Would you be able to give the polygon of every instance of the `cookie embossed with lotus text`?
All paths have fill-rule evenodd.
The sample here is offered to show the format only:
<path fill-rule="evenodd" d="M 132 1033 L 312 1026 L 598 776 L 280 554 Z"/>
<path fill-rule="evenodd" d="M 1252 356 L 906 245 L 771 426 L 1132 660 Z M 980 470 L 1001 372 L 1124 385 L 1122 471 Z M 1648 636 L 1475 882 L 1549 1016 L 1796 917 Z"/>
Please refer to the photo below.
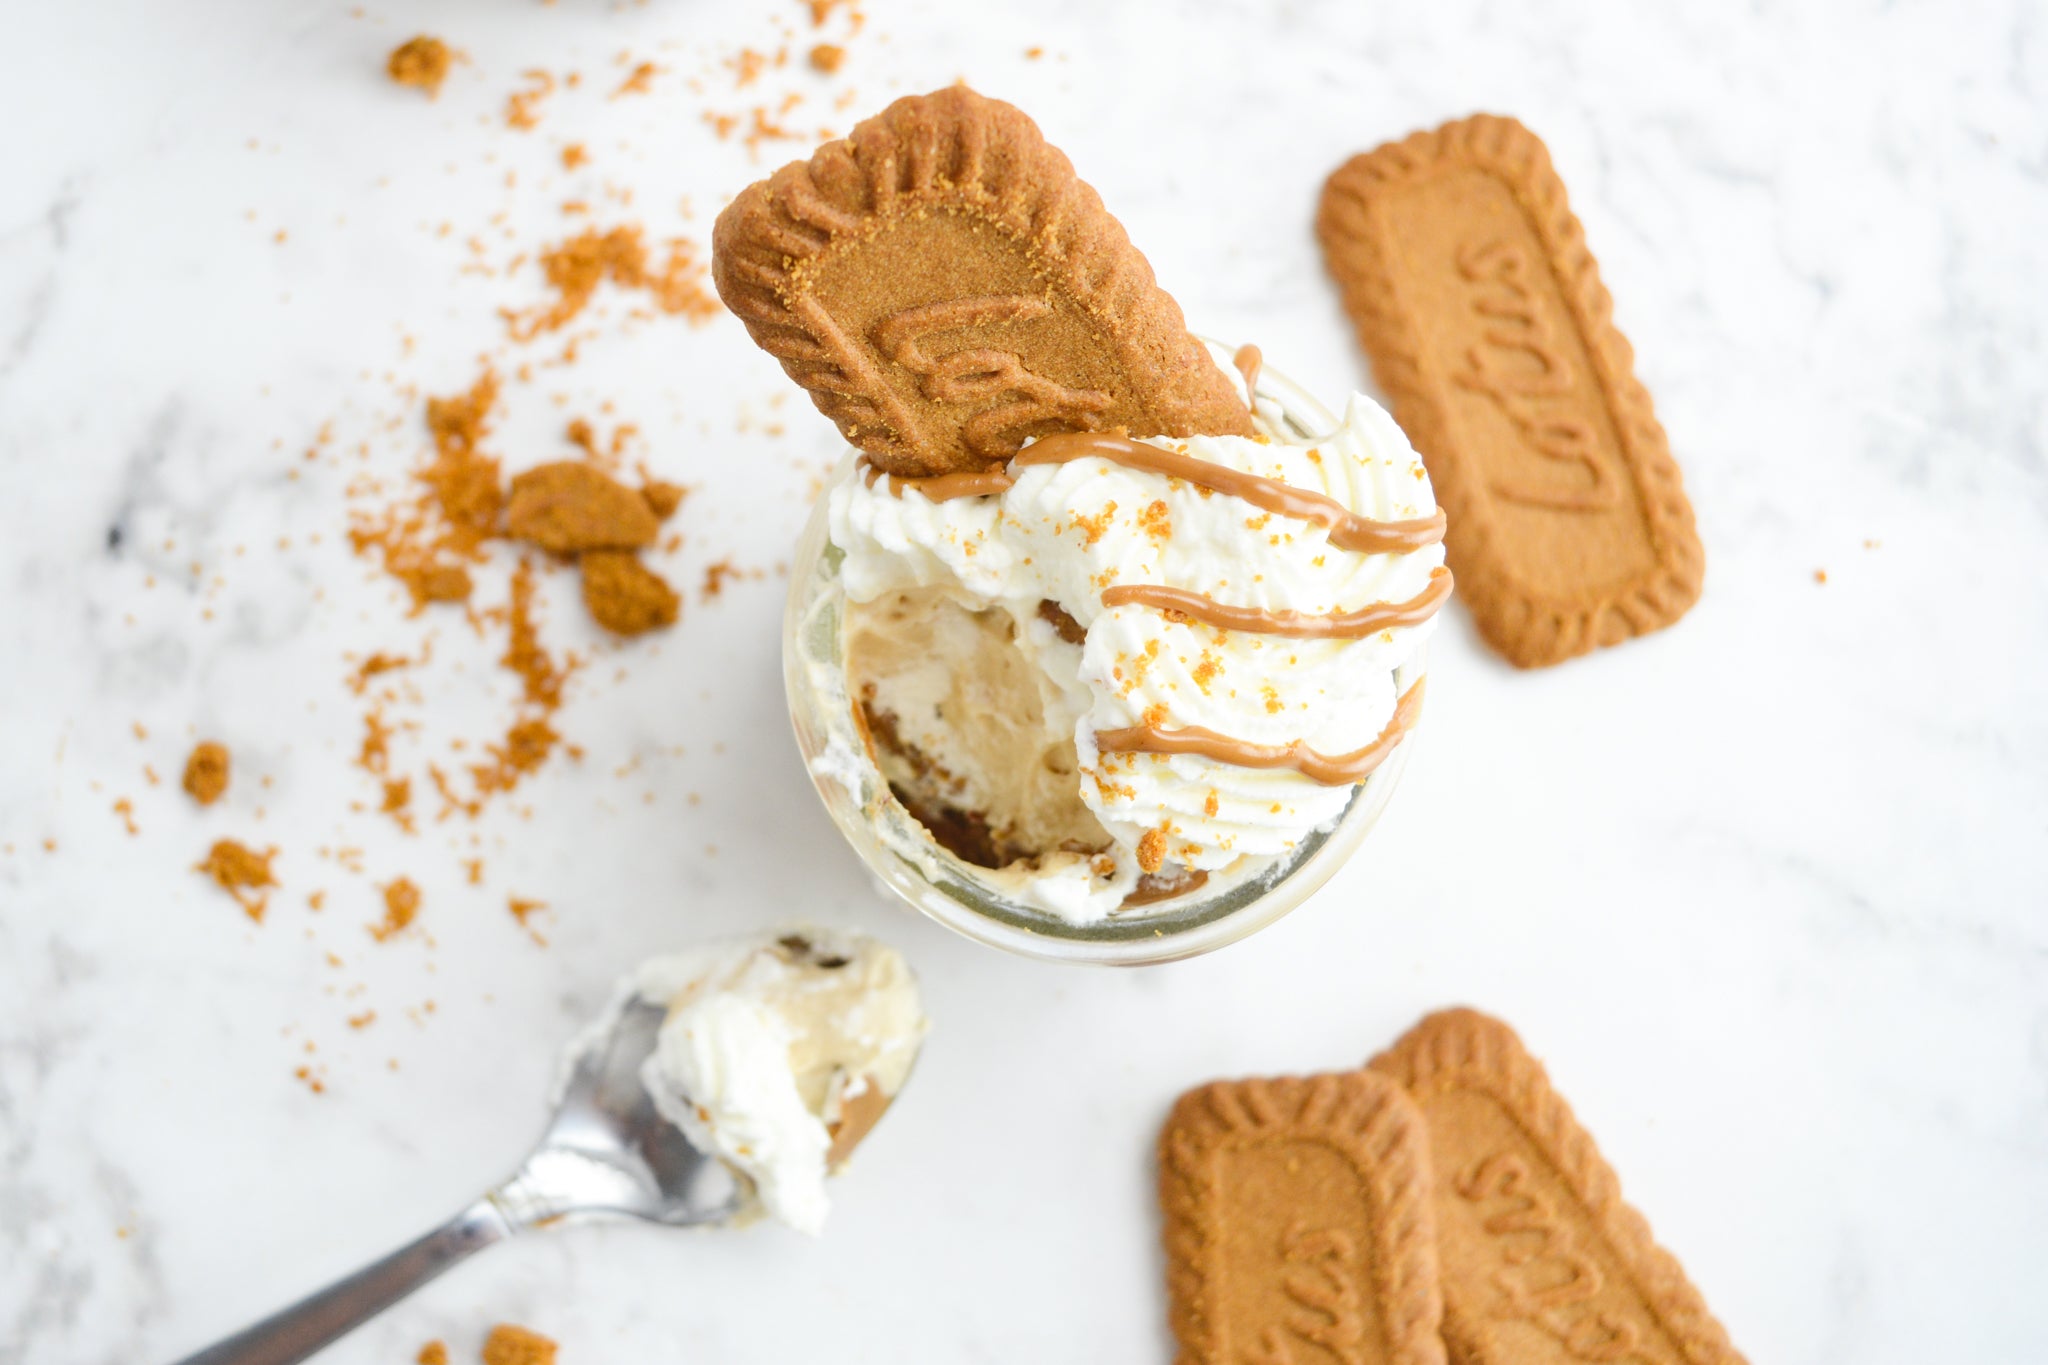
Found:
<path fill-rule="evenodd" d="M 1473 1010 L 1455 1009 L 1430 1015 L 1370 1065 L 1405 1087 L 1426 1120 L 1435 1179 L 1433 1209 L 1444 1305 L 1443 1331 L 1452 1359 L 1463 1365 L 1743 1365 L 1743 1360 L 1675 1259 L 1653 1242 L 1644 1218 L 1622 1200 L 1615 1174 L 1508 1026 Z"/>
<path fill-rule="evenodd" d="M 1159 1141 L 1160 1191 L 1169 1268 L 1170 1314 L 1183 1365 L 1444 1365 L 1431 1209 L 1427 1138 L 1415 1107 L 1392 1081 L 1368 1071 L 1338 1075 L 1212 1083 L 1181 1096 Z"/>
<path fill-rule="evenodd" d="M 1446 550 L 1461 592 L 1489 642 L 1520 667 L 1551 664 L 1671 624 L 1700 593 L 1704 559 L 1691 508 L 1649 396 L 1634 374 L 1632 349 L 1611 321 L 1611 301 L 1543 143 L 1512 119 L 1479 115 L 1355 156 L 1328 179 L 1317 216 L 1317 232 L 1371 365 L 1450 515 Z"/>
<path fill-rule="evenodd" d="M 1099 198 L 1020 110 L 958 86 L 898 101 L 815 154 L 746 189 L 720 216 L 714 230 L 713 277 L 724 303 L 877 468 L 905 477 L 999 468 L 1030 437 L 1063 430 L 1123 430 L 1139 436 L 1252 435 L 1250 416 L 1235 387 L 1188 332 L 1180 310 Z"/>

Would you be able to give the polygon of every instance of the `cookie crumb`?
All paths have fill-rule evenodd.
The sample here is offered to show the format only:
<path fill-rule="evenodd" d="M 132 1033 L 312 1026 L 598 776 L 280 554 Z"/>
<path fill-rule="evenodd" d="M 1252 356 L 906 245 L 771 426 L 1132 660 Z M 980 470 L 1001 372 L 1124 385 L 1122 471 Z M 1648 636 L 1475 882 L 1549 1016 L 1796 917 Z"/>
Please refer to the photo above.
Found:
<path fill-rule="evenodd" d="M 421 902 L 421 895 L 416 885 L 408 878 L 400 876 L 382 888 L 385 911 L 384 920 L 370 927 L 370 934 L 380 942 L 387 941 L 410 926 L 416 918 Z"/>
<path fill-rule="evenodd" d="M 213 844 L 205 861 L 195 867 L 234 897 L 251 920 L 261 923 L 268 904 L 262 889 L 278 886 L 270 865 L 277 852 L 274 846 L 259 854 L 235 839 L 221 839 Z"/>
<path fill-rule="evenodd" d="M 422 35 L 414 37 L 391 52 L 387 62 L 387 71 L 391 80 L 398 84 L 422 90 L 431 98 L 436 98 L 456 55 L 445 42 L 433 36 Z"/>
<path fill-rule="evenodd" d="M 820 73 L 835 74 L 843 65 L 847 56 L 845 47 L 833 44 L 819 44 L 812 47 L 808 55 L 809 64 Z"/>
<path fill-rule="evenodd" d="M 651 89 L 653 78 L 660 73 L 661 68 L 651 61 L 643 61 L 638 64 L 610 98 L 616 99 L 627 95 L 648 93 Z"/>
<path fill-rule="evenodd" d="M 1813 572 L 1813 578 L 1816 584 L 1825 585 L 1828 581 L 1828 577 L 1825 569 L 1815 569 Z"/>
<path fill-rule="evenodd" d="M 522 1327 L 508 1324 L 500 1324 L 493 1327 L 482 1350 L 483 1365 L 554 1365 L 558 1346 L 554 1341 Z"/>
<path fill-rule="evenodd" d="M 428 1342 L 421 1348 L 416 1357 L 417 1365 L 448 1365 L 448 1349 L 443 1341 L 436 1339 Z"/>
<path fill-rule="evenodd" d="M 203 806 L 210 805 L 224 794 L 230 782 L 230 755 L 225 746 L 215 741 L 205 741 L 196 746 L 187 760 L 182 781 L 183 789 Z"/>
<path fill-rule="evenodd" d="M 680 597 L 664 579 L 641 563 L 633 553 L 618 551 L 592 551 L 581 557 L 583 596 L 591 615 L 605 628 L 621 635 L 632 636 L 674 624 L 680 613 Z"/>
<path fill-rule="evenodd" d="M 529 469 L 513 479 L 506 517 L 508 535 L 556 553 L 574 553 L 589 550 L 632 550 L 652 543 L 658 534 L 658 519 L 647 499 L 588 463 L 566 459 Z"/>
<path fill-rule="evenodd" d="M 1157 873 L 1164 864 L 1167 847 L 1167 835 L 1163 829 L 1151 829 L 1146 831 L 1139 841 L 1138 855 L 1141 871 L 1148 874 Z"/>

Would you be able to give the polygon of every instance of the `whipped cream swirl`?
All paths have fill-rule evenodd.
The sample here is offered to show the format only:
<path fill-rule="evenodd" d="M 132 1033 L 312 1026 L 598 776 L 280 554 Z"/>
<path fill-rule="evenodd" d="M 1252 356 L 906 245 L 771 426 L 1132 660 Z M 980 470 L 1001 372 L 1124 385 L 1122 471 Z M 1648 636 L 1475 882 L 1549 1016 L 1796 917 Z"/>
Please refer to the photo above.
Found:
<path fill-rule="evenodd" d="M 1265 630 L 1219 627 L 1153 604 L 1104 605 L 1107 589 L 1158 584 L 1254 611 L 1323 615 L 1430 598 L 1444 559 L 1440 542 L 1404 552 L 1364 553 L 1338 548 L 1325 526 L 1183 479 L 1092 456 L 1051 463 L 1015 462 L 1007 490 L 982 496 L 928 498 L 909 481 L 851 478 L 831 490 L 831 541 L 845 553 L 840 579 L 849 601 L 864 602 L 909 589 L 937 589 L 970 610 L 1003 607 L 1017 622 L 1018 642 L 1049 677 L 1047 724 L 1072 734 L 1080 763 L 1081 798 L 1115 840 L 1118 874 L 1098 894 L 1058 897 L 1063 918 L 1095 918 L 1113 908 L 1137 876 L 1165 861 L 1215 871 L 1285 854 L 1343 813 L 1354 787 L 1320 782 L 1290 766 L 1252 767 L 1194 753 L 1103 752 L 1095 737 L 1133 728 L 1209 731 L 1246 745 L 1305 746 L 1323 755 L 1346 755 L 1373 744 L 1396 715 L 1395 671 L 1413 656 L 1434 625 L 1433 613 L 1355 638 L 1298 638 Z M 1310 439 L 1293 438 L 1261 420 L 1262 437 L 1156 438 L 1147 444 L 1319 494 L 1376 523 L 1426 519 L 1438 510 L 1424 467 L 1397 424 L 1371 399 L 1354 394 L 1337 429 Z M 1038 610 L 1043 601 L 1055 602 L 1086 632 L 1083 644 L 1069 643 Z"/>

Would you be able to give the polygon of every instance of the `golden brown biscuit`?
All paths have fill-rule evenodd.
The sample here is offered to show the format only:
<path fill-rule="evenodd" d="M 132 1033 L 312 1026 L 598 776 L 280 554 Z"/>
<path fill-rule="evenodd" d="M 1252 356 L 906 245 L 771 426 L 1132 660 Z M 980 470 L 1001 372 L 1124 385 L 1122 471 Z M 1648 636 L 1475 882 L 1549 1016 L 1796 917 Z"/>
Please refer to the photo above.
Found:
<path fill-rule="evenodd" d="M 1169 1270 L 1170 1313 L 1181 1365 L 1238 1365 L 1242 1362 L 1335 1362 L 1339 1365 L 1443 1365 L 1440 1310 L 1429 1192 L 1428 1140 L 1415 1107 L 1391 1080 L 1362 1070 L 1340 1075 L 1214 1083 L 1189 1092 L 1179 1100 L 1159 1141 L 1160 1187 Z"/>
<path fill-rule="evenodd" d="M 1632 349 L 1611 322 L 1611 301 L 1542 142 L 1512 119 L 1482 114 L 1356 156 L 1329 178 L 1318 210 L 1317 231 L 1376 377 L 1425 463 L 1450 520 L 1445 547 L 1460 590 L 1487 640 L 1520 667 L 1551 664 L 1668 625 L 1685 612 L 1700 593 L 1704 559 L 1689 503 L 1648 394 L 1634 375 Z"/>
<path fill-rule="evenodd" d="M 1431 1014 L 1370 1065 L 1405 1087 L 1426 1120 L 1435 1179 L 1433 1209 L 1444 1306 L 1443 1330 L 1452 1358 L 1462 1365 L 1574 1365 L 1580 1362 L 1617 1362 L 1621 1365 L 1742 1365 L 1743 1361 L 1674 1258 L 1654 1244 L 1643 1217 L 1622 1200 L 1615 1174 L 1507 1025 L 1467 1008 Z"/>
<path fill-rule="evenodd" d="M 815 154 L 746 189 L 719 217 L 714 232 L 713 275 L 720 297 L 850 441 L 887 473 L 924 476 L 996 468 L 1029 437 L 1060 430 L 1125 428 L 1134 435 L 1252 434 L 1249 416 L 1233 385 L 1187 331 L 1181 312 L 1095 193 L 1020 110 L 958 86 L 898 101 Z"/>

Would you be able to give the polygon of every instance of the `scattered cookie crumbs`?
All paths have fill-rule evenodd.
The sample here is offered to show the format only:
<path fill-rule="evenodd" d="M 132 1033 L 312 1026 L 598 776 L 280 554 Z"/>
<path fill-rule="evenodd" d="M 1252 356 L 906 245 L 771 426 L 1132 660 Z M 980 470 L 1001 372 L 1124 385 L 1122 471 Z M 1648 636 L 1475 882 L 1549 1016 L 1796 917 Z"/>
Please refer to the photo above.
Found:
<path fill-rule="evenodd" d="M 206 859 L 194 869 L 208 876 L 220 887 L 234 897 L 251 920 L 261 923 L 268 904 L 264 890 L 279 885 L 272 874 L 271 863 L 278 851 L 273 847 L 260 854 L 235 839 L 220 839 L 213 844 Z"/>
<path fill-rule="evenodd" d="M 542 252 L 539 260 L 546 280 L 556 296 L 554 302 L 527 312 L 503 311 L 510 333 L 516 341 L 527 342 L 544 333 L 559 330 L 581 313 L 607 278 L 617 287 L 648 292 L 662 312 L 681 315 L 694 323 L 705 322 L 723 308 L 704 285 L 706 271 L 693 241 L 679 237 L 668 240 L 666 257 L 659 271 L 652 269 L 652 258 L 641 227 L 629 224 L 602 230 L 593 227 Z"/>
<path fill-rule="evenodd" d="M 487 797 L 512 790 L 519 781 L 543 765 L 561 736 L 544 717 L 536 716 L 516 723 L 509 729 L 502 742 L 485 746 L 490 762 L 472 766 L 471 773 L 480 794 Z M 478 806 L 468 805 L 462 808 L 473 816 Z"/>
<path fill-rule="evenodd" d="M 560 704 L 562 687 L 577 663 L 573 655 L 559 666 L 540 641 L 533 609 L 535 578 L 531 561 L 522 559 L 512 575 L 507 618 L 509 639 L 507 650 L 499 662 L 521 678 L 525 701 L 550 712 Z"/>
<path fill-rule="evenodd" d="M 428 1342 L 422 1346 L 416 1357 L 416 1365 L 448 1365 L 448 1349 L 443 1341 L 436 1339 Z"/>
<path fill-rule="evenodd" d="M 752 84 L 768 64 L 768 57 L 764 54 L 751 48 L 743 48 L 736 54 L 727 60 L 727 64 L 735 70 L 735 88 L 744 88 Z"/>
<path fill-rule="evenodd" d="M 527 87 L 508 96 L 505 117 L 506 126 L 523 131 L 532 130 L 539 122 L 538 106 L 555 88 L 555 78 L 545 70 L 531 69 L 522 73 L 522 78 L 528 82 Z"/>
<path fill-rule="evenodd" d="M 294 1069 L 294 1076 L 305 1084 L 311 1092 L 317 1095 L 324 1094 L 326 1088 L 323 1080 L 310 1065 L 303 1064 Z"/>
<path fill-rule="evenodd" d="M 490 260 L 480 235 L 462 273 L 502 274 L 538 263 L 550 293 L 539 306 L 501 311 L 509 337 L 480 358 L 477 380 L 468 391 L 425 402 L 434 455 L 401 490 L 367 468 L 349 484 L 351 540 L 355 550 L 401 583 L 415 616 L 438 604 L 463 603 L 449 618 L 488 635 L 502 629 L 509 638 L 500 662 L 522 680 L 522 698 L 500 741 L 473 735 L 449 742 L 457 760 L 413 753 L 426 733 L 410 714 L 433 677 L 425 668 L 440 626 L 410 644 L 349 659 L 344 681 L 364 702 L 363 762 L 377 780 L 357 809 L 388 814 L 410 830 L 431 777 L 443 820 L 456 812 L 475 817 L 492 794 L 509 790 L 558 750 L 580 758 L 552 721 L 578 657 L 544 648 L 534 620 L 538 576 L 562 565 L 557 558 L 515 559 L 509 601 L 497 606 L 487 594 L 504 588 L 505 557 L 487 545 L 505 540 L 512 493 L 496 459 L 484 452 L 500 395 L 498 380 L 532 386 L 536 371 L 575 363 L 577 348 L 601 335 L 589 320 L 620 316 L 629 324 L 666 314 L 701 324 L 722 310 L 707 284 L 704 256 L 694 242 L 627 223 L 598 227 L 503 263 Z M 639 630 L 674 622 L 683 604 L 668 583 L 629 552 L 585 548 L 581 587 L 594 617 L 612 630 Z M 424 36 L 391 54 L 391 78 L 434 95 L 460 53 Z M 732 121 L 752 151 L 762 139 L 833 136 L 793 124 L 801 94 L 764 93 L 762 106 Z M 550 94 L 578 84 L 573 74 L 533 69 L 506 102 L 505 122 L 518 130 L 537 127 Z M 611 479 L 606 495 L 623 490 L 658 524 L 676 515 L 687 490 L 656 478 L 641 464 L 636 488 Z M 402 876 L 383 888 L 386 919 L 372 930 L 385 939 L 413 921 L 420 905 L 418 887 Z M 751 64 L 761 86 L 798 76 L 807 46 L 779 21 L 788 43 Z M 662 67 L 619 54 L 614 96 L 649 92 Z M 846 0 L 803 0 L 816 27 L 840 17 L 848 33 L 859 33 L 864 16 Z M 594 465 L 619 473 L 629 426 L 613 431 L 608 455 L 587 425 L 588 442 L 576 442 Z M 591 164 L 590 148 L 581 140 L 533 153 L 571 173 Z M 371 439 L 353 453 L 333 447 L 325 429 L 305 459 L 333 464 L 349 452 L 371 460 Z M 847 56 L 837 27 L 813 59 L 815 69 L 836 72 Z M 522 360 L 508 349 L 558 332 L 561 355 Z M 632 203 L 632 186 L 579 185 L 585 202 Z M 591 307 L 607 282 L 641 298 L 613 313 Z M 322 853 L 358 875 L 365 871 L 362 849 Z M 727 561 L 705 575 L 709 596 L 741 571 Z M 510 897 L 511 914 L 521 925 L 543 903 Z M 673 551 L 682 537 L 671 529 L 649 537 Z M 438 65 L 428 81 L 413 77 L 427 55 Z M 417 671 L 394 687 L 384 675 L 409 666 Z M 271 852 L 253 862 L 268 886 Z M 481 860 L 470 859 L 470 880 L 481 882 Z M 509 190 L 527 168 L 503 175 Z M 416 390 L 401 388 L 408 404 L 421 402 Z M 307 903 L 318 910 L 325 892 L 314 891 Z M 460 230 L 444 223 L 441 236 L 460 238 Z M 838 109 L 855 93 L 841 85 Z"/>
<path fill-rule="evenodd" d="M 586 462 L 570 460 L 548 463 L 523 472 L 513 479 L 506 517 L 507 534 L 555 553 L 570 554 L 588 550 L 631 550 L 651 544 L 658 534 L 658 520 L 646 498 Z"/>
<path fill-rule="evenodd" d="M 353 1030 L 359 1031 L 367 1027 L 374 1022 L 377 1016 L 375 1010 L 368 1010 L 356 1015 L 349 1016 L 346 1021 L 348 1026 Z"/>
<path fill-rule="evenodd" d="M 409 40 L 391 52 L 387 62 L 387 71 L 391 80 L 398 84 L 423 90 L 430 98 L 436 98 L 456 55 L 445 42 L 435 36 L 421 35 Z"/>
<path fill-rule="evenodd" d="M 554 1365 L 558 1348 L 556 1342 L 522 1327 L 500 1323 L 492 1328 L 482 1350 L 482 1365 Z"/>
<path fill-rule="evenodd" d="M 400 877 L 381 888 L 385 911 L 383 921 L 370 927 L 370 934 L 380 942 L 387 941 L 403 931 L 413 923 L 417 916 L 422 898 L 417 887 L 409 878 Z"/>
<path fill-rule="evenodd" d="M 1828 577 L 1825 569 L 1815 569 L 1813 572 L 1813 577 L 1816 584 L 1825 585 L 1828 581 Z"/>
<path fill-rule="evenodd" d="M 139 834 L 139 828 L 134 818 L 134 809 L 132 800 L 124 797 L 113 801 L 112 809 L 123 821 L 127 834 L 133 836 Z"/>
<path fill-rule="evenodd" d="M 481 560 L 483 542 L 495 533 L 503 502 L 497 461 L 480 451 L 500 389 L 496 374 L 487 368 L 464 394 L 427 400 L 427 425 L 435 447 L 435 458 L 415 474 L 426 490 L 416 498 L 371 512 L 359 511 L 351 517 L 350 541 L 357 554 L 378 558 L 385 570 L 408 589 L 416 613 L 430 603 L 467 600 L 474 586 L 464 562 Z"/>
<path fill-rule="evenodd" d="M 722 593 L 727 581 L 739 579 L 760 579 L 766 576 L 763 570 L 746 570 L 739 567 L 729 557 L 707 566 L 701 592 L 702 600 L 709 601 L 717 599 Z"/>
<path fill-rule="evenodd" d="M 1045 49 L 1041 46 L 1033 46 L 1026 48 L 1023 56 L 1028 60 L 1035 61 L 1041 59 L 1045 53 Z"/>
<path fill-rule="evenodd" d="M 197 745 L 188 758 L 182 778 L 182 788 L 202 806 L 210 805 L 224 794 L 230 782 L 230 754 L 223 744 L 213 741 L 204 741 Z"/>
<path fill-rule="evenodd" d="M 583 598 L 593 618 L 605 628 L 620 635 L 633 636 L 671 625 L 679 618 L 680 597 L 666 581 L 639 561 L 634 553 L 619 551 L 592 551 L 581 556 Z"/>

